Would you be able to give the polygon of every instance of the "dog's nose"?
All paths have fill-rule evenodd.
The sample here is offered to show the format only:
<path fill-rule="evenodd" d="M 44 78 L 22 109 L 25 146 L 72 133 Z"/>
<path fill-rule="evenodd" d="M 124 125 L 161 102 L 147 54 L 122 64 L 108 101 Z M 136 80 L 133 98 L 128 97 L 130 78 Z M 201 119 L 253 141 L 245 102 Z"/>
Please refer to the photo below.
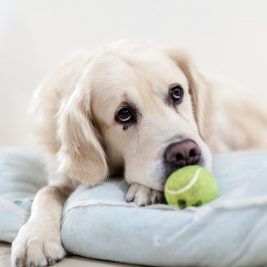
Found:
<path fill-rule="evenodd" d="M 169 168 L 173 170 L 188 165 L 193 165 L 199 163 L 201 155 L 201 152 L 199 146 L 194 141 L 190 139 L 187 139 L 182 141 L 170 144 L 167 148 L 165 152 L 165 161 Z"/>

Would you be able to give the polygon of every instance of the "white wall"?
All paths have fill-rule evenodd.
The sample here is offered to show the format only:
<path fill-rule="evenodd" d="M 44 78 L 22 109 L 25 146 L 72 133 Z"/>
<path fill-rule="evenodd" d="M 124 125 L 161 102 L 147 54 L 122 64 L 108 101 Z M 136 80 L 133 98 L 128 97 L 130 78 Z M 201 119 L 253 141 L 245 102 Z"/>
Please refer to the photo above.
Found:
<path fill-rule="evenodd" d="M 189 50 L 202 69 L 240 83 L 266 98 L 267 46 L 267 1 L 263 0 L 47 0 L 43 1 L 29 0 L 0 0 L 0 145 L 30 145 L 34 143 L 28 127 L 25 112 L 34 89 L 43 76 L 56 64 L 66 57 L 70 52 L 81 48 L 90 49 L 100 44 L 123 39 L 138 41 L 152 41 L 156 43 L 172 44 Z"/>

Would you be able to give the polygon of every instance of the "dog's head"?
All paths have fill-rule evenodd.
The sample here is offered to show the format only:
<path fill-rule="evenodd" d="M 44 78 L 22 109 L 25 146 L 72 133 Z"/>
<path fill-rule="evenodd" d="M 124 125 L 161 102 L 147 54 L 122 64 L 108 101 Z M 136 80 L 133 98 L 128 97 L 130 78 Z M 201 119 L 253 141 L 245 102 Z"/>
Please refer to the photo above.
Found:
<path fill-rule="evenodd" d="M 212 105 L 210 89 L 207 83 L 191 64 L 186 56 L 178 49 L 135 44 L 124 44 L 109 48 L 94 56 L 84 71 L 72 95 L 60 112 L 61 127 L 59 133 L 62 144 L 61 154 L 62 162 L 61 168 L 71 177 L 88 184 L 95 184 L 103 180 L 107 175 L 109 170 L 112 173 L 124 168 L 125 178 L 129 183 L 136 182 L 157 190 L 162 190 L 166 178 L 172 171 L 185 165 L 198 164 L 210 168 L 211 162 L 211 156 L 206 141 L 210 135 L 211 115 L 208 109 Z"/>

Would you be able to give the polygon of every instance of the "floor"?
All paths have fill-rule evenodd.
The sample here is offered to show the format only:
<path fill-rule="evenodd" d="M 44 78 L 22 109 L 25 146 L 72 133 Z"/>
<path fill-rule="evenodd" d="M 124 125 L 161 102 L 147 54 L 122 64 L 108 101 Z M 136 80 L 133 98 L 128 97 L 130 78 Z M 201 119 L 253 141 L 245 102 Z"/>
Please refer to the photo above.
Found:
<path fill-rule="evenodd" d="M 57 267 L 74 267 L 72 266 L 79 267 L 128 267 L 132 266 L 134 265 L 120 264 L 111 262 L 103 261 L 88 259 L 76 256 L 68 256 L 60 262 L 59 262 L 54 266 Z M 0 267 L 10 267 L 10 245 L 5 243 L 0 243 Z"/>

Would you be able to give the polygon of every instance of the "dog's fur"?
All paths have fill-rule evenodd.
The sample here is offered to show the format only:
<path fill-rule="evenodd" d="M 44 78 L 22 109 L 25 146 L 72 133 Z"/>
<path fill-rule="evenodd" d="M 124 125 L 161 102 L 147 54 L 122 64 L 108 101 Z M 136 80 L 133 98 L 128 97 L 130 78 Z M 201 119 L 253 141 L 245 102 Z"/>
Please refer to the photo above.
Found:
<path fill-rule="evenodd" d="M 188 139 L 194 140 L 201 150 L 200 164 L 207 168 L 211 168 L 211 153 L 237 149 L 262 148 L 267 146 L 265 135 L 267 131 L 267 117 L 264 111 L 255 106 L 249 99 L 226 88 L 218 88 L 206 78 L 202 76 L 184 53 L 178 49 L 147 44 L 122 43 L 108 46 L 91 53 L 79 53 L 59 67 L 38 89 L 33 99 L 31 108 L 36 120 L 36 130 L 41 142 L 48 151 L 50 160 L 49 169 L 49 184 L 38 192 L 32 207 L 32 213 L 28 221 L 21 229 L 12 246 L 12 266 L 46 266 L 64 257 L 65 253 L 60 240 L 60 220 L 63 203 L 69 195 L 80 183 L 92 186 L 97 185 L 105 179 L 123 172 L 126 180 L 130 185 L 126 199 L 140 205 L 146 205 L 159 202 L 163 185 L 166 178 L 166 169 L 164 163 L 164 151 L 170 143 Z M 136 123 L 124 127 L 116 121 L 116 111 L 125 104 L 133 106 L 137 113 Z M 170 84 L 179 84 L 184 90 L 184 97 L 182 103 L 176 106 L 170 103 L 168 97 Z"/>

